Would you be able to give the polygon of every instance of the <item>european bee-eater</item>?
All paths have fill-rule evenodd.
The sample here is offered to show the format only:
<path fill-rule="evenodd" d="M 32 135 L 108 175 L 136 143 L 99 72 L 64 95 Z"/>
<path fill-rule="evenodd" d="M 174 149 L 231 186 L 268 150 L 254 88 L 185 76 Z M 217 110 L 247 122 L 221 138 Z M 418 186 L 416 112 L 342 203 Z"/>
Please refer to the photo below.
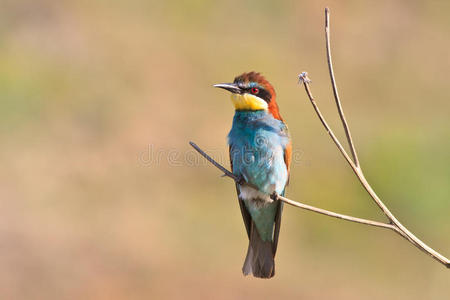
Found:
<path fill-rule="evenodd" d="M 284 195 L 289 178 L 289 168 L 292 150 L 291 143 L 287 128 L 279 112 L 275 91 L 271 84 L 259 73 L 249 72 L 235 77 L 234 82 L 213 85 L 231 92 L 231 99 L 235 109 L 232 128 L 228 135 L 230 158 L 232 173 L 243 179 L 236 184 L 239 204 L 249 240 L 248 250 L 242 270 L 245 275 L 251 274 L 256 277 L 263 278 L 272 278 L 275 272 L 274 259 L 276 253 L 280 227 L 283 204 L 281 201 L 273 201 L 271 197 L 274 193 Z"/>

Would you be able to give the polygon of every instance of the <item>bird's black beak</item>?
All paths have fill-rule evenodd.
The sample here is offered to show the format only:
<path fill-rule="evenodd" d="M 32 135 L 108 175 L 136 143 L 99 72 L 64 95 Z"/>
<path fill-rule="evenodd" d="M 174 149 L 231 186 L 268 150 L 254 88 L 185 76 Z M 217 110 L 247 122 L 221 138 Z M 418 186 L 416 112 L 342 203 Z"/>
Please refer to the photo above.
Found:
<path fill-rule="evenodd" d="M 234 93 L 238 94 L 242 93 L 242 91 L 238 85 L 234 83 L 223 83 L 219 84 L 215 84 L 214 87 L 221 88 L 226 90 L 232 93 Z"/>

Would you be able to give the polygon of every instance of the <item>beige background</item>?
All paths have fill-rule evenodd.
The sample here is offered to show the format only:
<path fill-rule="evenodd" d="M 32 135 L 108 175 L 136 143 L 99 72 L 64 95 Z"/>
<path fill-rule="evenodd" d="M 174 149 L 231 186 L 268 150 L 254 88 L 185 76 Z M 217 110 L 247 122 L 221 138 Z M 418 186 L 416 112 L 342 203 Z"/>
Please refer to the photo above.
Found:
<path fill-rule="evenodd" d="M 230 81 L 239 73 L 252 70 L 263 72 L 276 88 L 281 112 L 289 125 L 296 155 L 287 197 L 350 215 L 384 220 L 354 177 L 324 131 L 296 80 L 297 73 L 307 70 L 313 81 L 312 90 L 333 127 L 339 125 L 331 94 L 324 52 L 323 8 L 330 5 L 335 71 L 348 118 L 369 181 L 401 221 L 433 247 L 450 257 L 450 134 L 449 119 L 450 25 L 448 1 L 27 1 L 2 0 L 0 12 L 0 291 L 3 299 L 160 299 L 173 298 L 246 299 L 250 298 L 357 299 L 443 299 L 449 296 L 450 271 L 390 232 L 335 220 L 289 207 L 285 209 L 277 258 L 277 276 L 270 281 L 243 277 L 241 273 L 247 242 L 232 182 L 194 155 L 187 142 L 193 140 L 228 165 L 226 138 L 234 112 L 227 94 L 211 87 L 213 83 Z"/>

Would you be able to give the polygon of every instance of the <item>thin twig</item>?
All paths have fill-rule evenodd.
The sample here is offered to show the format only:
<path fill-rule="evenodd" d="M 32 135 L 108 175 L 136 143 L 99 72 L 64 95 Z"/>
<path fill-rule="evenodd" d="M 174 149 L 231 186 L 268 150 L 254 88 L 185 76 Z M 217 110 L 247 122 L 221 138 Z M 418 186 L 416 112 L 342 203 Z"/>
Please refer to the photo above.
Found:
<path fill-rule="evenodd" d="M 198 152 L 204 157 L 211 163 L 224 173 L 224 177 L 225 176 L 232 178 L 234 181 L 238 182 L 239 180 L 238 176 L 235 175 L 217 162 L 203 151 L 197 145 L 191 141 L 188 143 Z"/>
<path fill-rule="evenodd" d="M 293 206 L 314 212 L 321 214 L 339 219 L 357 223 L 371 226 L 384 228 L 392 230 L 403 236 L 403 233 L 396 227 L 391 224 L 384 223 L 366 219 L 359 218 L 337 213 L 294 201 L 280 195 L 276 195 L 276 198 L 273 200 L 279 200 Z M 211 157 L 207 154 L 198 146 L 192 142 L 188 143 L 201 155 L 221 171 L 224 173 L 224 176 L 228 177 L 239 183 L 240 178 L 232 173 L 224 167 L 217 162 Z"/>
<path fill-rule="evenodd" d="M 351 167 L 354 169 L 358 168 L 349 156 L 332 130 L 328 124 L 320 111 L 320 110 L 312 94 L 310 89 L 309 84 L 311 81 L 308 77 L 308 76 L 307 72 L 304 72 L 299 75 L 299 83 L 303 82 L 304 84 L 305 90 L 311 103 L 313 106 L 316 113 L 322 124 L 325 128 L 327 132 L 342 154 Z"/>
<path fill-rule="evenodd" d="M 332 86 L 335 100 L 340 118 L 342 122 L 343 126 L 353 159 L 354 164 L 359 168 L 360 164 L 350 131 L 349 127 L 347 123 L 341 103 L 339 96 L 335 79 L 332 61 L 331 53 L 330 40 L 329 13 L 329 9 L 325 7 L 325 29 L 326 43 L 327 59 Z"/>
<path fill-rule="evenodd" d="M 402 236 L 418 248 L 449 268 L 450 268 L 450 260 L 445 257 L 424 243 L 408 230 L 405 226 L 400 223 L 381 200 L 372 188 L 365 177 L 362 170 L 357 162 L 357 159 L 353 162 L 334 134 L 321 113 L 312 95 L 309 85 L 310 81 L 306 72 L 299 75 L 299 81 L 304 83 L 305 90 L 314 109 L 324 127 L 340 151 L 343 155 L 362 185 L 374 201 L 387 217 L 392 225 L 402 232 Z M 337 107 L 342 120 L 345 131 L 348 132 L 347 138 L 352 151 L 354 151 L 353 142 L 351 138 L 350 132 L 344 117 L 342 106 L 338 97 L 336 86 L 334 81 L 333 68 L 331 62 L 331 55 L 329 51 L 329 10 L 325 9 L 325 19 L 327 52 L 331 78 Z M 355 152 L 354 158 L 357 157 Z"/>
<path fill-rule="evenodd" d="M 315 212 L 321 214 L 332 217 L 348 221 L 383 228 L 390 229 L 396 232 L 402 236 L 404 235 L 397 227 L 391 224 L 359 218 L 346 215 L 337 213 L 319 208 L 298 202 L 289 199 L 279 195 L 277 195 L 276 199 L 286 203 L 292 206 Z"/>

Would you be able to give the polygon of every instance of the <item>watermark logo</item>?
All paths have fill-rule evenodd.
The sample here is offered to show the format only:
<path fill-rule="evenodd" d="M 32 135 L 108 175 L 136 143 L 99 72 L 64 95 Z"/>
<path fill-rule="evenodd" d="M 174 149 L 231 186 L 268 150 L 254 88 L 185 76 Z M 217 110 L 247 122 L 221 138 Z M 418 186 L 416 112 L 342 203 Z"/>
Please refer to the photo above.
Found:
<path fill-rule="evenodd" d="M 138 161 L 140 165 L 147 167 L 157 167 L 163 165 L 167 165 L 171 167 L 188 167 L 209 166 L 211 163 L 197 152 L 193 149 L 185 150 L 181 150 L 174 148 L 170 148 L 158 147 L 150 143 L 138 156 Z M 225 166 L 229 165 L 230 157 L 241 160 L 243 164 L 254 164 L 256 163 L 261 166 L 271 160 L 276 153 L 272 151 L 268 151 L 264 147 L 260 147 L 260 145 L 253 147 L 244 147 L 240 149 L 232 149 L 231 153 L 223 149 L 211 148 L 202 149 L 211 157 L 220 164 Z M 292 152 L 291 166 L 298 165 L 308 166 L 310 165 L 309 161 L 305 160 L 303 151 L 299 149 L 294 149 Z M 264 139 L 260 139 L 259 142 L 264 143 Z"/>

